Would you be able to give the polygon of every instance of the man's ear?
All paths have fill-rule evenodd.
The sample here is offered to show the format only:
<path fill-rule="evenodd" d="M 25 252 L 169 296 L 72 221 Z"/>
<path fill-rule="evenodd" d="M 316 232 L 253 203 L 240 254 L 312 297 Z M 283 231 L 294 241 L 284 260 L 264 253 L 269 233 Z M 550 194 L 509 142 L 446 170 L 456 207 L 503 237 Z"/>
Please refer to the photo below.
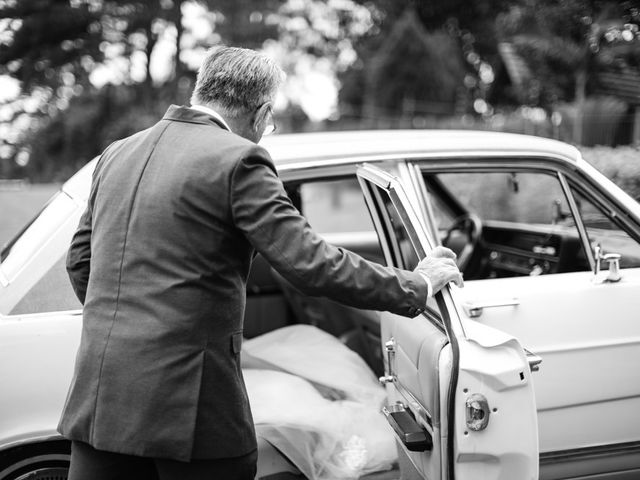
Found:
<path fill-rule="evenodd" d="M 271 108 L 271 102 L 265 102 L 256 110 L 253 121 L 252 128 L 257 132 L 262 130 L 267 120 L 270 108 Z"/>

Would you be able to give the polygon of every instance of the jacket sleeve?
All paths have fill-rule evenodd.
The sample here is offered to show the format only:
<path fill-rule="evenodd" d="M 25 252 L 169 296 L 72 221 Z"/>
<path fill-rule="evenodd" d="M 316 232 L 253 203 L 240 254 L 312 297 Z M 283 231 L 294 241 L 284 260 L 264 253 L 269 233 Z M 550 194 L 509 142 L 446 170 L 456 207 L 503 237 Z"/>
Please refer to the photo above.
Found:
<path fill-rule="evenodd" d="M 231 212 L 235 224 L 252 244 L 279 273 L 300 290 L 309 295 L 324 296 L 344 304 L 359 308 L 390 311 L 405 316 L 415 316 L 424 310 L 427 298 L 427 285 L 423 278 L 417 273 L 384 266 L 368 261 L 354 253 L 327 243 L 313 231 L 306 220 L 293 205 L 285 191 L 267 152 L 257 146 L 237 164 L 232 175 L 230 195 Z"/>
<path fill-rule="evenodd" d="M 66 264 L 67 272 L 74 291 L 80 302 L 84 305 L 85 301 L 90 272 L 91 246 L 92 222 L 92 206 L 96 194 L 100 170 L 104 164 L 107 152 L 118 142 L 114 142 L 105 149 L 97 163 L 93 173 L 90 193 L 86 208 L 80 219 L 78 227 L 72 238 L 70 247 L 67 253 Z"/>
<path fill-rule="evenodd" d="M 67 254 L 66 265 L 68 275 L 76 295 L 83 305 L 85 300 L 90 271 L 91 245 L 91 231 L 92 215 L 90 203 L 86 209 L 80 219 L 78 227 L 73 236 L 70 247 Z"/>

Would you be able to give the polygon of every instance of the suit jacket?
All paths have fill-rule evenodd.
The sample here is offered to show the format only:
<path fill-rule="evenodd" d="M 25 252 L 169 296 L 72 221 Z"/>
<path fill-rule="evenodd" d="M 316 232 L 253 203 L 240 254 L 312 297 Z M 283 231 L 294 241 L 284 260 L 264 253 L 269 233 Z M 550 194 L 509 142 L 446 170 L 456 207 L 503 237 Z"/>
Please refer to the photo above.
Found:
<path fill-rule="evenodd" d="M 426 304 L 426 284 L 419 274 L 373 264 L 352 253 L 328 244 L 315 234 L 290 201 L 266 150 L 226 130 L 209 115 L 185 107 L 172 106 L 157 125 L 108 146 L 95 168 L 88 204 L 68 253 L 67 268 L 76 293 L 84 305 L 82 335 L 73 378 L 58 430 L 69 439 L 87 442 L 98 449 L 140 456 L 179 459 L 232 457 L 247 454 L 256 448 L 253 423 L 239 362 L 245 303 L 245 287 L 254 251 L 260 252 L 280 274 L 306 293 L 326 296 L 353 306 L 415 316 Z"/>

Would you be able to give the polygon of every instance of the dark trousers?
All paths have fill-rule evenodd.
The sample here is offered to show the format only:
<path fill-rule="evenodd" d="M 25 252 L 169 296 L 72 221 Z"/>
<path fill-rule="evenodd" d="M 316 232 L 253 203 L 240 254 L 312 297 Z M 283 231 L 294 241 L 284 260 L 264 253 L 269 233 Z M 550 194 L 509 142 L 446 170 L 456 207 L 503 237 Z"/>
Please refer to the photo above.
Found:
<path fill-rule="evenodd" d="M 257 464 L 257 450 L 244 456 L 230 458 L 193 460 L 189 462 L 182 462 L 164 459 L 157 459 L 107 452 L 95 449 L 86 443 L 72 441 L 71 464 L 68 480 L 206 480 L 253 480 L 256 474 Z"/>

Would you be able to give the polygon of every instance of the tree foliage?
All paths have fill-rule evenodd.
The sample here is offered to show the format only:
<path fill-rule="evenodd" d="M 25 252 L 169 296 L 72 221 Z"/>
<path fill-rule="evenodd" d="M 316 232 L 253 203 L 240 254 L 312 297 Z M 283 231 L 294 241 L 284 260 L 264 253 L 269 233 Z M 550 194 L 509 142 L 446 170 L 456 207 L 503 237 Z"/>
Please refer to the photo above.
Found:
<path fill-rule="evenodd" d="M 394 28 L 408 11 L 413 11 L 428 34 L 434 36 L 432 50 L 439 50 L 449 56 L 446 69 L 441 63 L 424 67 L 428 70 L 421 74 L 419 79 L 411 80 L 409 76 L 404 75 L 390 88 L 414 90 L 419 87 L 433 97 L 442 99 L 442 103 L 448 103 L 462 112 L 473 111 L 474 100 L 484 100 L 492 77 L 492 66 L 499 62 L 496 44 L 495 17 L 507 8 L 510 0 L 479 0 L 471 2 L 464 0 L 433 1 L 397 0 L 378 0 L 373 3 L 376 8 L 374 34 L 362 37 L 357 46 L 358 55 L 361 60 L 342 76 L 341 102 L 346 111 L 355 116 L 368 116 L 361 106 L 367 103 L 365 84 L 370 73 L 368 61 L 384 48 Z M 447 72 L 455 72 L 455 85 L 463 84 L 466 89 L 465 98 L 458 98 L 455 102 L 451 100 L 446 86 L 438 87 L 439 80 L 447 76 Z M 431 106 L 424 102 L 420 113 L 428 115 L 442 113 L 443 107 L 431 102 Z M 402 115 L 402 104 L 397 102 L 396 107 L 388 108 L 387 115 Z M 363 4 L 369 4 L 367 0 L 361 0 Z"/>
<path fill-rule="evenodd" d="M 20 82 L 21 94 L 0 104 L 0 128 L 11 133 L 0 138 L 0 177 L 29 175 L 36 178 L 64 178 L 70 168 L 93 157 L 114 139 L 113 131 L 123 136 L 147 126 L 171 103 L 182 103 L 188 99 L 200 59 L 207 47 L 223 42 L 256 47 L 277 31 L 276 26 L 268 26 L 261 20 L 281 1 L 233 0 L 188 1 L 184 0 L 15 0 L 0 2 L 0 75 L 9 76 Z M 199 9 L 199 14 L 191 17 L 193 27 L 183 21 L 186 8 Z M 153 66 L 163 63 L 155 58 L 164 54 L 163 67 L 154 75 Z M 88 125 L 94 125 L 91 136 L 79 134 L 90 129 Z M 126 109 L 120 112 L 122 98 L 126 98 Z"/>
<path fill-rule="evenodd" d="M 521 0 L 498 17 L 497 24 L 501 39 L 512 42 L 521 56 L 526 59 L 534 75 L 527 86 L 529 90 L 527 96 L 531 104 L 551 108 L 558 102 L 584 99 L 593 85 L 588 84 L 588 79 L 595 79 L 598 71 L 613 64 L 637 65 L 637 55 L 640 38 L 637 31 L 640 20 L 640 1 L 602 1 L 570 0 L 559 2 L 552 0 Z"/>
<path fill-rule="evenodd" d="M 24 176 L 42 180 L 63 178 L 115 140 L 156 122 L 169 104 L 187 102 L 200 61 L 207 47 L 223 43 L 262 49 L 277 60 L 289 75 L 280 108 L 286 108 L 284 128 L 299 129 L 301 120 L 346 117 L 410 116 L 471 113 L 491 117 L 492 109 L 487 101 L 496 69 L 501 63 L 498 42 L 511 43 L 533 72 L 526 84 L 526 104 L 552 109 L 558 102 L 575 100 L 579 106 L 594 89 L 594 73 L 602 70 L 627 71 L 640 69 L 640 0 L 431 0 L 51 0 L 0 0 L 0 89 L 6 76 L 19 82 L 21 95 L 0 97 L 0 177 Z M 398 38 L 397 30 L 409 11 L 416 24 L 404 30 L 413 34 Z M 493 95 L 499 100 L 510 100 L 503 95 Z"/>

